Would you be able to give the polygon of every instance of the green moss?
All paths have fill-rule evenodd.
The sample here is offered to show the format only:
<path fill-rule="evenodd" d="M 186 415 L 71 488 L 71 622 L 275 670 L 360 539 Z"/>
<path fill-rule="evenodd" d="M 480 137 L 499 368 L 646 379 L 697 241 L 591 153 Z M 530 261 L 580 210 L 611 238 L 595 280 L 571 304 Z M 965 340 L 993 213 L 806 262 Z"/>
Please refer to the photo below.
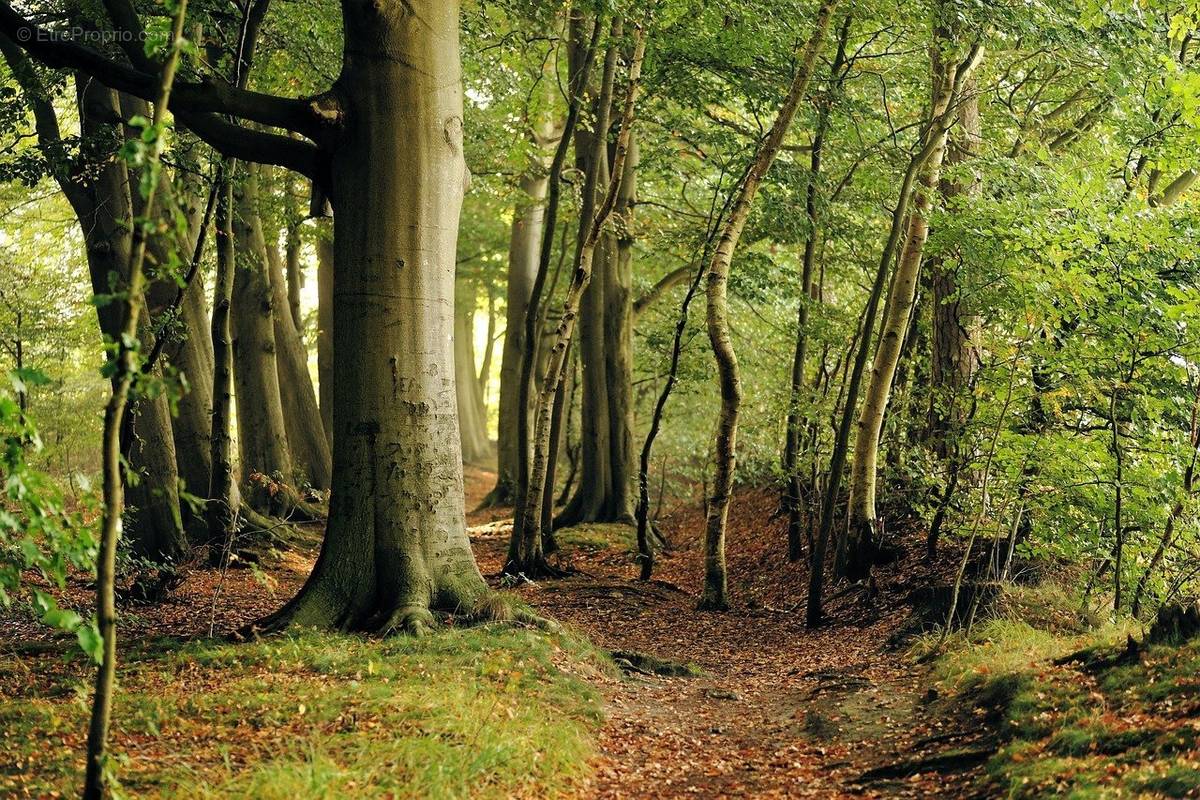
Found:
<path fill-rule="evenodd" d="M 1183 766 L 1172 766 L 1155 776 L 1134 781 L 1132 788 L 1136 790 L 1154 792 L 1173 798 L 1182 798 L 1191 796 L 1200 785 L 1200 769 Z"/>
<path fill-rule="evenodd" d="M 139 797 L 199 797 L 310 798 L 390 795 L 416 798 L 546 796 L 569 792 L 586 773 L 594 732 L 601 719 L 599 698 L 585 678 L 604 668 L 589 646 L 570 636 L 501 625 L 447 630 L 426 637 L 377 640 L 309 631 L 247 644 L 200 643 L 128 654 L 121 668 L 113 740 L 118 772 L 127 794 Z M 86 722 L 86 693 L 52 701 L 36 700 L 37 682 L 0 686 L 0 751 L 17 754 L 12 767 L 0 767 L 0 790 L 39 796 L 76 792 L 81 761 L 78 743 Z M 74 664 L 55 676 L 57 681 L 76 681 L 87 665 Z M 39 743 L 72 736 L 73 746 L 49 748 Z"/>
<path fill-rule="evenodd" d="M 612 549 L 632 553 L 636 553 L 636 528 L 622 523 L 587 523 L 563 529 L 555 534 L 560 546 L 566 549 L 574 547 L 595 551 L 600 551 Z"/>

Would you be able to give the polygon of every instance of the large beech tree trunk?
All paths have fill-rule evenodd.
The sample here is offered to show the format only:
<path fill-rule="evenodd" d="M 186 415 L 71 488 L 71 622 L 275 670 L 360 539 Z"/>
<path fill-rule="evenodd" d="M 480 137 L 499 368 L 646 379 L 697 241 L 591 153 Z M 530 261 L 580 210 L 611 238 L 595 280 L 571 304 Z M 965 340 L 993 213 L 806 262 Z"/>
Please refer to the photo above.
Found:
<path fill-rule="evenodd" d="M 636 195 L 635 175 L 637 152 L 636 144 L 632 139 L 614 213 L 617 231 L 602 236 L 595 254 L 595 279 L 590 282 L 582 300 L 579 327 L 579 349 L 583 390 L 581 402 L 580 479 L 576 493 L 558 518 L 556 525 L 633 520 L 632 368 L 632 243 L 627 223 Z M 581 149 L 580 168 L 587 172 L 591 160 L 598 158 L 597 183 L 601 188 L 610 182 L 607 152 L 593 150 L 590 144 L 594 131 L 578 140 L 590 145 Z"/>
<path fill-rule="evenodd" d="M 452 343 L 456 236 L 466 173 L 462 150 L 463 111 L 459 51 L 459 2 L 449 1 L 374 2 L 349 0 L 343 3 L 345 50 L 343 70 L 333 94 L 320 101 L 341 120 L 331 148 L 332 198 L 335 210 L 333 329 L 337 366 L 333 389 L 334 478 L 329 521 L 320 557 L 301 593 L 269 623 L 293 623 L 326 627 L 419 630 L 432 622 L 430 609 L 469 610 L 487 591 L 466 538 Z"/>
<path fill-rule="evenodd" d="M 948 43 L 945 29 L 938 27 L 931 52 L 933 61 L 933 81 L 930 122 L 927 129 L 925 147 L 928 151 L 913 199 L 906 237 L 889 290 L 879 343 L 875 354 L 869 382 L 858 421 L 851 475 L 851 495 L 848 533 L 844 555 L 843 572 L 854 581 L 869 576 L 877 545 L 876 479 L 878 447 L 885 413 L 915 302 L 924 245 L 929 231 L 928 222 L 944 156 L 948 130 L 953 120 L 954 107 L 981 53 L 976 47 L 963 63 L 946 62 L 940 48 Z"/>
<path fill-rule="evenodd" d="M 775 159 L 807 88 L 837 0 L 825 0 L 818 10 L 813 31 L 806 45 L 792 83 L 768 134 L 759 146 L 737 193 L 706 274 L 707 330 L 719 373 L 721 401 L 715 444 L 715 464 L 712 495 L 708 504 L 705 544 L 705 581 L 699 608 L 705 610 L 725 610 L 729 607 L 725 558 L 725 532 L 736 461 L 736 437 L 741 395 L 740 374 L 731 336 L 728 315 L 727 287 L 732 258 L 761 182 Z"/>

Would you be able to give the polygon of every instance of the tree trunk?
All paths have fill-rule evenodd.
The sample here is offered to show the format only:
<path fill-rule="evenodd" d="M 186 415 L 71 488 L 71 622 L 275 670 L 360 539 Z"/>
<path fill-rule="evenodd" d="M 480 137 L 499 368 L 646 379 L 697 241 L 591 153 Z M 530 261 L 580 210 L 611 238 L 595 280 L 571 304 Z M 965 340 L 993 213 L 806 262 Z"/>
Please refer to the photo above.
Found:
<path fill-rule="evenodd" d="M 844 568 L 844 574 L 852 580 L 862 580 L 869 576 L 877 544 L 876 486 L 878 445 L 900 355 L 915 302 L 924 245 L 929 231 L 928 221 L 938 180 L 954 106 L 977 60 L 978 51 L 974 51 L 962 65 L 944 62 L 939 50 L 948 35 L 939 28 L 932 51 L 934 61 L 931 116 L 923 149 L 928 150 L 914 195 L 906 237 L 889 290 L 880 338 L 858 422 L 851 476 L 851 498 Z"/>
<path fill-rule="evenodd" d="M 265 241 L 254 201 L 257 196 L 257 167 L 248 164 L 243 179 L 236 188 L 233 226 L 236 248 L 236 263 L 233 295 L 234 369 L 238 440 L 243 483 L 253 508 L 266 513 L 282 513 L 288 509 L 274 502 L 275 491 L 267 487 L 268 483 L 294 485 L 296 479 L 286 430 L 276 361 L 277 351 L 273 317 L 275 313 Z M 277 310 L 286 313 L 286 305 Z"/>
<path fill-rule="evenodd" d="M 536 273 L 545 211 L 544 204 L 548 186 L 547 176 L 539 174 L 526 174 L 518 181 L 522 194 L 515 208 L 510 238 L 506 298 L 506 324 L 501 360 L 497 444 L 497 485 L 487 502 L 492 505 L 508 505 L 515 501 L 518 461 L 517 418 L 519 411 L 521 363 L 525 342 L 524 322 Z"/>
<path fill-rule="evenodd" d="M 300 226 L 302 219 L 299 209 L 295 208 L 296 202 L 293 183 L 289 180 L 286 184 L 289 217 L 287 221 L 285 248 L 286 282 L 286 291 L 288 304 L 291 314 L 292 323 L 302 341 L 304 333 L 304 323 L 301 305 L 301 291 L 304 285 L 304 275 L 301 263 L 301 245 Z"/>
<path fill-rule="evenodd" d="M 331 452 L 333 447 L 333 406 L 332 393 L 334 377 L 333 348 L 333 288 L 334 262 L 333 239 L 328 236 L 323 236 L 317 240 L 318 291 L 317 348 L 320 417 Z"/>
<path fill-rule="evenodd" d="M 574 140 L 575 127 L 580 115 L 584 87 L 588 82 L 601 31 L 600 19 L 594 20 L 587 45 L 583 45 L 584 15 L 576 9 L 571 12 L 568 40 L 569 69 L 568 84 L 568 108 L 563 130 L 549 169 L 547 202 L 536 272 L 523 324 L 524 346 L 522 354 L 516 407 L 524 411 L 531 407 L 535 363 L 544 351 L 539 340 L 542 312 L 542 300 L 555 241 L 554 236 L 561 193 L 561 178 L 568 151 Z M 505 566 L 522 567 L 527 540 L 522 529 L 524 517 L 522 510 L 529 502 L 531 465 L 533 454 L 531 450 L 531 413 L 517 413 L 517 494 L 514 509 L 514 523 Z"/>
<path fill-rule="evenodd" d="M 586 224 L 576 263 L 550 353 L 545 377 L 538 397 L 532 463 L 518 523 L 514 527 L 514 539 L 519 547 L 516 560 L 511 559 L 505 570 L 537 575 L 546 570 L 542 549 L 541 514 L 550 458 L 557 456 L 550 447 L 554 400 L 563 375 L 582 296 L 592 278 L 592 264 L 607 221 L 615 207 L 628 152 L 645 45 L 645 28 L 638 27 L 630 68 L 624 108 L 612 168 L 612 177 L 602 202 L 598 204 L 594 213 L 581 217 Z M 606 58 L 596 128 L 600 132 L 608 130 L 608 111 L 612 104 L 616 43 L 621 31 L 620 21 L 614 21 L 610 35 L 612 39 Z M 598 164 L 605 148 L 605 139 L 598 137 L 592 142 Z M 589 182 L 595 187 L 596 170 L 589 174 Z"/>
<path fill-rule="evenodd" d="M 137 482 L 126 487 L 124 534 L 133 545 L 134 552 L 155 561 L 180 561 L 187 547 L 178 497 L 179 480 L 168 398 L 161 392 L 153 397 L 132 397 L 124 413 L 122 448 L 129 461 L 129 470 L 139 475 Z M 118 93 L 81 78 L 78 97 L 82 134 L 91 141 L 109 141 L 114 151 L 91 176 L 68 193 L 82 227 L 93 291 L 100 296 L 112 293 L 112 280 L 127 281 L 133 242 L 128 221 L 133 218 L 133 188 L 126 164 L 115 154 L 122 140 L 121 129 L 110 122 L 121 117 Z M 101 331 L 112 341 L 119 337 L 122 321 L 118 303 L 110 303 L 97 307 Z M 148 348 L 152 336 L 143 300 L 139 299 L 139 335 Z M 161 380 L 161 369 L 156 366 L 151 375 Z"/>
<path fill-rule="evenodd" d="M 108 791 L 107 743 L 112 709 L 117 659 L 115 586 L 116 550 L 121 532 L 125 498 L 123 491 L 127 481 L 122 475 L 122 443 L 123 419 L 130 390 L 139 369 L 134 343 L 143 324 L 144 266 L 149 225 L 139 222 L 133 227 L 125 276 L 116 280 L 110 289 L 124 290 L 126 299 L 108 303 L 113 316 L 121 318 L 113 340 L 117 343 L 111 394 L 105 410 L 102 444 L 103 482 L 103 508 L 97 557 L 96 608 L 97 627 L 102 640 L 102 652 L 97 670 L 88 732 L 83 800 L 101 800 Z M 157 169 L 165 137 L 161 129 L 179 57 L 187 0 L 182 0 L 175 9 L 170 32 L 170 52 L 161 70 L 160 83 L 149 132 L 156 132 L 146 154 L 154 179 L 143 189 L 146 207 L 152 210 L 158 179 Z M 132 214 L 125 220 L 134 221 Z"/>
<path fill-rule="evenodd" d="M 323 99 L 342 119 L 332 150 L 332 198 L 335 210 L 333 330 L 337 377 L 332 386 L 334 417 L 334 479 L 329 522 L 318 562 L 300 594 L 268 623 L 272 626 L 289 623 L 325 627 L 418 631 L 433 622 L 430 608 L 451 611 L 470 609 L 488 590 L 474 562 L 466 532 L 453 357 L 455 250 L 460 208 L 467 175 L 462 152 L 462 96 L 458 38 L 459 2 L 423 0 L 394 3 L 343 2 L 346 56 L 335 96 Z"/>
<path fill-rule="evenodd" d="M 590 522 L 633 522 L 632 472 L 634 468 L 632 440 L 632 239 L 629 232 L 630 217 L 636 197 L 637 141 L 631 141 L 615 213 L 618 230 L 603 237 L 595 254 L 595 279 L 589 283 L 583 299 L 579 324 L 579 352 L 582 366 L 581 475 L 577 491 L 555 524 L 561 526 Z M 588 170 L 592 159 L 598 157 L 597 186 L 608 185 L 610 178 L 607 152 L 589 147 L 580 150 L 589 154 L 580 160 L 581 169 Z"/>
<path fill-rule="evenodd" d="M 978 363 L 974 340 L 975 323 L 968 304 L 962 299 L 957 266 L 950 264 L 944 255 L 929 260 L 929 293 L 931 305 L 931 343 L 928 439 L 935 453 L 943 460 L 948 459 L 953 448 L 952 439 L 960 434 L 965 411 L 961 396 L 964 388 L 968 386 Z M 964 84 L 964 95 L 958 109 L 959 128 L 957 135 L 950 138 L 946 160 L 947 166 L 954 167 L 967 163 L 979 155 L 982 133 L 978 98 L 973 79 Z M 940 181 L 940 190 L 947 203 L 977 194 L 979 187 L 977 180 L 956 176 Z"/>
<path fill-rule="evenodd" d="M 486 463 L 492 454 L 491 443 L 487 434 L 486 416 L 479 385 L 476 375 L 474 341 L 474 312 L 464 309 L 454 317 L 454 360 L 456 391 L 456 403 L 459 420 L 462 460 L 471 463 Z"/>
<path fill-rule="evenodd" d="M 316 392 L 308 367 L 308 350 L 304 345 L 301 332 L 295 321 L 288 294 L 289 284 L 275 244 L 271 242 L 265 247 L 269 272 L 273 329 L 276 347 L 276 365 L 284 415 L 284 423 L 294 470 L 314 488 L 324 490 L 331 485 L 331 455 L 322 425 Z"/>
<path fill-rule="evenodd" d="M 809 228 L 803 251 L 800 300 L 797 315 L 796 342 L 792 366 L 789 404 L 786 425 L 783 462 L 786 485 L 785 504 L 788 514 L 788 559 L 794 562 L 801 559 L 804 527 L 806 521 L 801 468 L 799 463 L 805 418 L 801 405 L 801 396 L 804 387 L 809 335 L 810 307 L 820 301 L 815 280 L 821 230 L 819 199 L 823 147 L 835 94 L 840 93 L 844 77 L 843 68 L 846 58 L 846 44 L 850 33 L 851 16 L 847 15 L 840 31 L 837 50 L 831 70 L 831 89 L 818 99 L 817 120 L 813 135 L 805 205 Z"/>
<path fill-rule="evenodd" d="M 234 357 L 231 318 L 236 254 L 232 227 L 233 203 L 234 160 L 225 158 L 219 171 L 217 190 L 217 207 L 215 220 L 216 266 L 211 334 L 214 351 L 211 428 L 209 446 L 209 462 L 212 466 L 208 488 L 206 516 L 209 547 L 226 547 L 234 532 L 234 513 L 239 495 L 233 464 L 231 434 L 233 403 L 233 373 Z"/>
<path fill-rule="evenodd" d="M 759 146 L 739 190 L 708 268 L 706 289 L 707 305 L 707 329 L 720 377 L 721 405 L 714 448 L 715 458 L 713 489 L 706 516 L 705 559 L 705 582 L 699 608 L 706 610 L 725 610 L 729 607 L 724 546 L 726 525 L 735 469 L 737 424 L 741 397 L 741 380 L 728 320 L 727 284 L 733 255 L 760 185 L 776 156 L 805 93 L 837 0 L 825 0 L 817 11 L 814 28 L 806 44 L 793 81 L 767 136 Z"/>

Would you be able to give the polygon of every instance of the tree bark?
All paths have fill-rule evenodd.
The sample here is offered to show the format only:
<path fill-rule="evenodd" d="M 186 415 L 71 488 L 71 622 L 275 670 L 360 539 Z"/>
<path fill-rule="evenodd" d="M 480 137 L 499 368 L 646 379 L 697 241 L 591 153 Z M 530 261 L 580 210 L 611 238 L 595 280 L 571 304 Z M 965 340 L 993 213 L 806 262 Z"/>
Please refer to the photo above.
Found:
<path fill-rule="evenodd" d="M 103 506 L 97 560 L 96 611 L 98 631 L 102 639 L 102 653 L 96 677 L 88 732 L 83 800 L 102 800 L 109 787 L 107 772 L 107 742 L 111 717 L 117 658 L 115 584 L 116 552 L 124 510 L 126 478 L 122 474 L 122 430 L 126 404 L 135 375 L 139 372 L 135 342 L 142 326 L 145 279 L 143 270 L 148 226 L 144 220 L 134 225 L 125 276 L 117 278 L 116 287 L 126 292 L 126 300 L 107 303 L 121 320 L 114 340 L 117 344 L 111 395 L 106 406 L 102 442 L 103 486 Z M 181 0 L 174 12 L 171 28 L 170 51 L 161 71 L 159 92 L 148 132 L 154 132 L 147 155 L 151 169 L 157 168 L 165 136 L 161 130 L 179 57 L 187 0 Z M 146 208 L 153 210 L 158 176 L 153 172 L 154 178 L 144 191 Z"/>
<path fill-rule="evenodd" d="M 536 422 L 532 462 L 528 486 L 522 499 L 521 520 L 514 533 L 520 548 L 517 560 L 506 568 L 527 574 L 539 574 L 546 569 L 542 552 L 541 516 L 549 459 L 557 453 L 551 453 L 550 444 L 554 399 L 563 375 L 582 296 L 592 276 L 592 263 L 605 226 L 615 207 L 628 153 L 645 47 L 645 29 L 639 25 L 636 35 L 620 129 L 618 134 L 612 168 L 612 177 L 602 202 L 598 204 L 595 213 L 583 217 L 587 225 L 574 272 L 567 291 L 536 408 Z M 611 108 L 615 65 L 615 41 L 612 41 L 606 59 L 596 130 L 605 131 L 608 127 L 606 109 Z M 593 143 L 598 160 L 605 145 L 604 138 L 597 138 Z M 621 33 L 620 21 L 614 21 L 610 36 L 615 40 Z"/>
<path fill-rule="evenodd" d="M 786 484 L 785 505 L 788 512 L 788 559 L 794 562 L 801 559 L 804 527 L 806 521 L 800 455 L 805 419 L 800 398 L 804 388 L 809 334 L 809 318 L 812 305 L 820 301 L 815 280 L 821 230 L 820 199 L 821 165 L 824 143 L 835 95 L 840 92 L 845 75 L 843 71 L 852 16 L 847 15 L 839 33 L 837 50 L 831 70 L 831 89 L 817 100 L 817 120 L 812 140 L 808 181 L 806 188 L 805 204 L 809 227 L 802 256 L 801 289 L 797 320 L 796 342 L 792 366 L 789 405 L 786 423 L 783 464 Z"/>
<path fill-rule="evenodd" d="M 929 230 L 928 221 L 945 151 L 946 138 L 956 104 L 980 54 L 976 47 L 962 64 L 944 62 L 939 50 L 948 35 L 940 28 L 931 51 L 934 64 L 930 122 L 925 137 L 926 156 L 913 200 L 906 238 L 890 287 L 878 345 L 858 422 L 851 476 L 851 501 L 843 571 L 853 581 L 869 577 L 877 544 L 876 484 L 878 447 L 885 413 L 916 297 L 923 249 Z"/>
<path fill-rule="evenodd" d="M 462 460 L 467 463 L 486 463 L 492 455 L 491 443 L 487 433 L 487 423 L 483 400 L 476 374 L 474 343 L 474 310 L 462 309 L 454 318 L 454 359 L 456 390 L 456 403 L 459 420 Z M 468 299 L 473 304 L 473 296 Z"/>
<path fill-rule="evenodd" d="M 593 22 L 588 43 L 583 45 L 584 16 L 573 9 L 569 25 L 569 53 L 568 106 L 564 128 L 549 169 L 547 202 L 537 269 L 524 320 L 524 341 L 516 407 L 523 410 L 530 407 L 535 363 L 544 350 L 539 343 L 542 296 L 548 276 L 561 191 L 560 181 L 568 150 L 574 140 L 575 128 L 580 115 L 583 91 L 588 82 L 602 27 L 599 18 Z M 505 567 L 519 569 L 526 563 L 526 538 L 523 528 L 525 516 L 521 511 L 530 503 L 531 487 L 531 413 L 517 413 L 517 453 L 518 465 L 517 496 L 514 508 L 514 520 Z"/>
<path fill-rule="evenodd" d="M 424 0 L 394 3 L 347 0 L 343 4 L 346 55 L 334 97 L 327 100 L 342 122 L 331 148 L 331 195 L 335 211 L 333 334 L 337 365 L 332 390 L 334 414 L 334 479 L 328 527 L 317 564 L 300 594 L 266 624 L 271 627 L 289 623 L 323 627 L 420 631 L 434 621 L 430 610 L 469 611 L 488 590 L 475 564 L 466 533 L 453 356 L 455 250 L 460 208 L 467 175 L 462 150 L 463 109 L 459 52 L 459 2 Z"/>
<path fill-rule="evenodd" d="M 83 136 L 91 141 L 104 141 L 113 148 L 99 169 L 68 193 L 83 230 L 93 293 L 106 296 L 112 292 L 112 281 L 128 282 L 133 243 L 128 221 L 133 218 L 133 187 L 127 165 L 116 155 L 124 134 L 111 120 L 120 119 L 120 102 L 117 93 L 81 78 L 79 82 L 78 102 Z M 124 533 L 132 544 L 134 552 L 151 560 L 166 562 L 182 560 L 187 548 L 178 494 L 179 480 L 168 400 L 164 392 L 152 397 L 132 397 L 123 413 L 122 449 L 138 479 L 126 487 Z M 97 307 L 101 331 L 113 341 L 120 335 L 122 321 L 118 303 L 110 303 Z M 147 347 L 152 341 L 143 297 L 135 305 L 139 316 L 138 335 Z M 161 380 L 161 367 L 153 369 L 151 377 Z"/>
<path fill-rule="evenodd" d="M 636 140 L 632 138 L 614 216 L 619 225 L 615 234 L 606 234 L 598 246 L 595 259 L 595 279 L 589 283 L 581 307 L 579 338 L 583 385 L 581 423 L 581 477 L 575 494 L 556 522 L 557 527 L 587 522 L 633 522 L 632 369 L 632 273 L 633 239 L 630 233 L 631 214 L 636 200 L 636 164 L 638 156 Z M 598 185 L 609 183 L 607 151 L 599 155 Z M 581 166 L 587 168 L 590 154 Z"/>
<path fill-rule="evenodd" d="M 275 359 L 284 415 L 284 423 L 294 470 L 314 488 L 326 491 L 331 485 L 331 453 L 323 428 L 316 392 L 308 367 L 308 351 L 303 342 L 301 330 L 296 324 L 289 296 L 289 282 L 277 250 L 273 242 L 267 244 L 266 251 L 276 355 Z"/>
<path fill-rule="evenodd" d="M 317 347 L 319 395 L 319 406 L 322 425 L 332 453 L 333 444 L 333 404 L 332 393 L 334 378 L 333 347 L 333 292 L 334 258 L 333 241 L 330 236 L 322 236 L 317 241 L 318 292 Z"/>
<path fill-rule="evenodd" d="M 234 197 L 233 187 L 235 162 L 231 159 L 224 159 L 217 180 L 217 207 L 215 219 L 216 269 L 214 284 L 214 304 L 211 322 L 211 338 L 214 354 L 213 377 L 211 387 L 212 405 L 208 460 L 211 466 L 206 509 L 207 534 L 210 547 L 227 547 L 235 530 L 235 514 L 240 498 L 233 464 L 231 430 L 232 425 L 234 348 L 231 322 L 236 256 L 232 225 Z"/>
<path fill-rule="evenodd" d="M 935 453 L 943 460 L 948 459 L 953 448 L 952 438 L 960 434 L 965 411 L 960 394 L 970 382 L 978 363 L 974 339 L 976 325 L 968 303 L 962 298 L 957 265 L 950 264 L 944 255 L 929 260 L 929 293 L 931 305 L 931 343 L 928 439 Z M 964 95 L 959 105 L 957 135 L 950 138 L 945 162 L 952 168 L 966 164 L 980 153 L 982 132 L 978 98 L 974 78 L 964 83 Z M 979 181 L 956 176 L 940 180 L 940 192 L 948 204 L 959 198 L 969 197 L 978 193 Z"/>
<path fill-rule="evenodd" d="M 716 433 L 713 490 L 706 515 L 705 558 L 705 581 L 699 608 L 705 610 L 725 610 L 729 607 L 725 558 L 725 532 L 736 461 L 736 435 L 741 396 L 741 380 L 728 320 L 727 286 L 732 258 L 761 183 L 779 150 L 807 88 L 837 0 L 824 0 L 817 12 L 813 30 L 806 44 L 790 87 L 768 134 L 759 146 L 739 189 L 706 274 L 707 329 L 720 377 L 721 405 Z"/>
<path fill-rule="evenodd" d="M 277 310 L 286 314 L 286 305 L 276 310 L 271 288 L 266 244 L 256 206 L 258 173 L 257 165 L 248 165 L 243 178 L 236 187 L 233 225 L 236 253 L 232 319 L 234 338 L 234 369 L 238 440 L 243 485 L 252 507 L 264 513 L 287 513 L 289 505 L 275 502 L 278 484 L 295 485 L 296 479 L 285 423 L 277 366 L 277 347 L 273 317 Z"/>

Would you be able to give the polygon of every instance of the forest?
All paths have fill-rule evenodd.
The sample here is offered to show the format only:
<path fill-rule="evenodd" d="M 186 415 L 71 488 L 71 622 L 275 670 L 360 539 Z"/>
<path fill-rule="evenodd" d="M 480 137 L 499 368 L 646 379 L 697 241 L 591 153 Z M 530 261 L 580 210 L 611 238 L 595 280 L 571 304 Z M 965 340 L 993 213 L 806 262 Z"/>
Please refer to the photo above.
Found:
<path fill-rule="evenodd" d="M 1200 4 L 1176 0 L 722 0 L 0 0 L 0 796 L 112 798 L 1145 798 L 1200 797 L 1200 341 Z"/>

